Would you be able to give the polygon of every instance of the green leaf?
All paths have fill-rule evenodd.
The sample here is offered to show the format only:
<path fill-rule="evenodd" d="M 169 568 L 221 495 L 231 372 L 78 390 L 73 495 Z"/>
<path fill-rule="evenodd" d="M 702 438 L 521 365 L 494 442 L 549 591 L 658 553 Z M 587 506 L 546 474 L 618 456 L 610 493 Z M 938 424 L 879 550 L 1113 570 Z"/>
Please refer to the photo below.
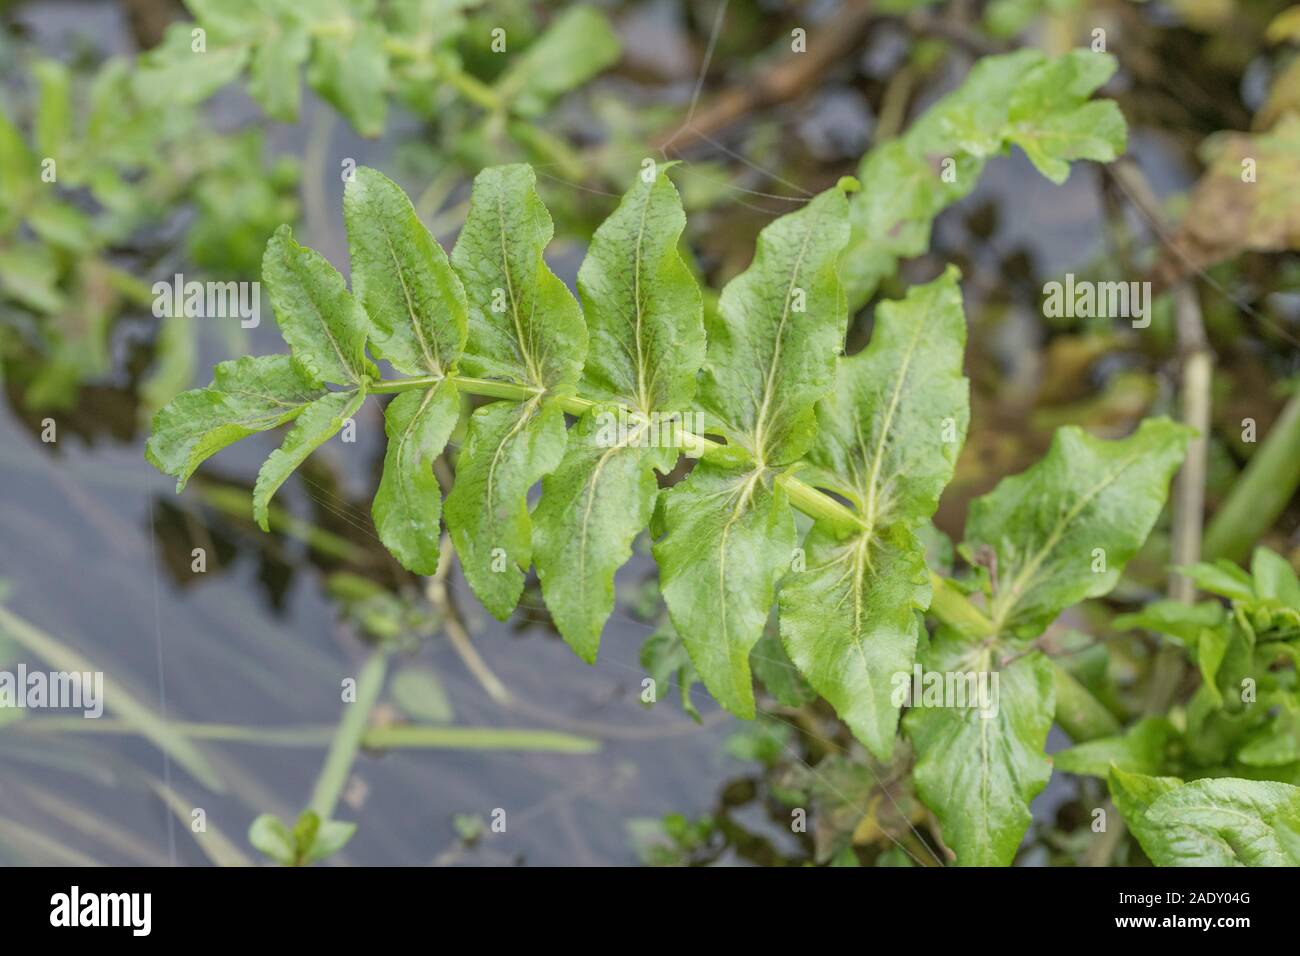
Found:
<path fill-rule="evenodd" d="M 218 37 L 201 52 L 193 50 L 192 23 L 180 22 L 169 26 L 160 45 L 141 55 L 131 79 L 133 92 L 143 106 L 149 109 L 161 109 L 170 106 L 191 106 L 202 102 L 239 77 L 248 60 L 249 47 L 244 44 L 221 46 L 216 44 Z"/>
<path fill-rule="evenodd" d="M 1246 743 L 1237 750 L 1236 759 L 1242 764 L 1253 767 L 1283 767 L 1300 762 L 1300 700 L 1291 695 L 1281 697 L 1272 717 L 1257 730 Z"/>
<path fill-rule="evenodd" d="M 184 0 L 184 4 L 207 32 L 209 41 L 219 43 L 239 42 L 253 38 L 263 26 L 260 8 L 279 5 L 284 0 Z"/>
<path fill-rule="evenodd" d="M 1110 100 L 1086 101 L 1093 91 L 1105 83 L 1115 72 L 1118 63 L 1111 55 L 1083 50 L 1075 50 L 1034 67 L 1017 87 L 1009 101 L 1007 142 L 1020 146 L 1039 171 L 1054 183 L 1063 183 L 1069 177 L 1070 161 L 1080 159 L 1111 162 L 1124 151 L 1127 127 L 1116 103 Z"/>
<path fill-rule="evenodd" d="M 266 813 L 258 816 L 249 827 L 248 840 L 255 849 L 282 865 L 289 866 L 295 862 L 297 853 L 294 837 L 286 825 L 273 814 Z"/>
<path fill-rule="evenodd" d="M 385 411 L 385 427 L 388 440 L 382 477 L 372 505 L 372 515 L 380 539 L 404 567 L 418 574 L 433 575 L 437 569 L 439 554 L 441 495 L 439 485 L 432 471 L 432 463 L 442 452 L 459 418 L 460 397 L 452 381 L 444 380 L 428 390 L 403 392 L 390 402 Z"/>
<path fill-rule="evenodd" d="M 21 215 L 39 183 L 40 165 L 21 132 L 4 113 L 0 111 L 0 225 L 6 226 L 6 231 L 17 223 L 6 223 L 7 219 Z"/>
<path fill-rule="evenodd" d="M 650 678 L 654 680 L 656 687 L 656 701 L 647 702 L 647 706 L 657 701 L 661 689 L 667 688 L 672 680 L 677 680 L 681 708 L 693 721 L 700 722 L 701 716 L 692 698 L 692 689 L 699 681 L 699 676 L 682 641 L 669 620 L 665 620 L 643 644 L 640 654 L 640 664 Z"/>
<path fill-rule="evenodd" d="M 1213 563 L 1199 563 L 1179 570 L 1194 582 L 1198 588 L 1230 599 L 1237 602 L 1250 603 L 1255 600 L 1255 588 L 1251 577 L 1234 563 L 1225 559 L 1220 559 Z"/>
<path fill-rule="evenodd" d="M 1276 814 L 1272 822 L 1273 834 L 1279 848 L 1285 858 L 1292 862 L 1287 865 L 1300 865 L 1300 807 L 1291 804 Z"/>
<path fill-rule="evenodd" d="M 972 192 L 988 159 L 1020 144 L 1040 172 L 1057 183 L 1067 178 L 1070 160 L 1085 158 L 1108 162 L 1124 151 L 1127 129 L 1114 101 L 1088 101 L 1088 97 L 1113 71 L 1116 63 L 1110 55 L 1079 50 L 1054 59 L 1031 49 L 980 58 L 959 88 L 936 102 L 900 137 L 873 148 L 862 160 L 858 177 L 866 187 L 849 202 L 853 233 L 843 273 L 851 307 L 856 309 L 867 303 L 879 282 L 894 273 L 898 259 L 920 255 L 929 247 L 931 224 L 940 211 Z"/>
<path fill-rule="evenodd" d="M 784 707 L 798 708 L 815 701 L 818 695 L 803 677 L 788 656 L 776 628 L 767 627 L 751 653 L 751 666 L 755 676 L 766 690 Z"/>
<path fill-rule="evenodd" d="M 391 688 L 392 701 L 407 715 L 417 720 L 437 724 L 450 723 L 454 717 L 452 704 L 441 682 L 434 671 L 423 668 L 410 667 L 402 670 L 394 677 Z"/>
<path fill-rule="evenodd" d="M 1164 505 L 1170 478 L 1180 464 L 1192 430 L 1165 419 L 1147 419 L 1129 438 L 1113 441 L 1098 440 L 1074 426 L 1059 429 L 1045 458 L 1023 473 L 1004 479 L 988 494 L 971 503 L 962 553 L 974 565 L 982 552 L 996 557 L 996 579 L 990 609 L 994 633 L 1006 632 L 1025 639 L 1039 635 L 1067 606 L 1108 593 L 1115 585 L 1123 568 L 1144 542 Z"/>
<path fill-rule="evenodd" d="M 1200 780 L 1170 789 L 1157 797 L 1141 812 L 1125 812 L 1125 820 L 1152 862 L 1159 866 L 1298 866 L 1300 858 L 1294 855 L 1294 842 L 1290 837 L 1300 813 L 1300 788 L 1281 783 L 1230 778 Z"/>
<path fill-rule="evenodd" d="M 660 496 L 656 526 L 667 531 L 652 549 L 659 566 L 661 589 L 673 622 L 708 690 L 724 707 L 741 717 L 752 718 L 755 712 L 749 658 L 766 625 L 777 581 L 789 566 L 795 542 L 794 517 L 785 494 L 770 471 L 725 467 L 701 460 L 686 479 Z"/>
<path fill-rule="evenodd" d="M 618 60 L 620 53 L 620 41 L 606 17 L 594 7 L 579 5 L 570 7 L 560 14 L 541 36 L 513 61 L 497 82 L 496 89 L 504 101 L 514 101 L 514 110 L 522 115 L 538 115 L 554 99 L 584 83 Z"/>
<path fill-rule="evenodd" d="M 0 296 L 16 301 L 37 312 L 47 315 L 54 315 L 63 311 L 67 305 L 64 294 L 59 287 L 59 266 L 57 250 L 44 243 L 19 241 L 0 250 Z"/>
<path fill-rule="evenodd" d="M 346 35 L 316 35 L 307 72 L 308 83 L 327 101 L 336 107 L 349 121 L 357 133 L 365 137 L 377 137 L 384 131 L 387 105 L 386 92 L 389 80 L 389 62 L 385 45 L 386 35 L 382 27 L 374 22 L 353 21 L 353 29 Z"/>
<path fill-rule="evenodd" d="M 780 610 L 782 638 L 792 661 L 874 756 L 886 761 L 891 754 L 899 720 L 900 704 L 892 694 L 896 674 L 910 675 L 917 648 L 919 622 L 915 612 L 929 606 L 930 588 L 924 554 L 913 533 L 902 525 L 841 540 L 819 524 L 810 531 L 803 544 L 806 554 L 806 570 L 791 572 L 781 587 Z"/>
<path fill-rule="evenodd" d="M 259 471 L 253 491 L 253 510 L 255 519 L 263 531 L 269 531 L 269 503 L 276 490 L 311 453 L 341 429 L 345 421 L 354 415 L 365 399 L 365 389 L 350 391 L 330 392 L 303 408 L 280 448 L 272 452 Z"/>
<path fill-rule="evenodd" d="M 993 716 L 983 716 L 980 706 L 955 707 L 956 698 L 942 702 L 947 706 L 912 706 L 903 722 L 918 755 L 913 777 L 920 797 L 941 821 L 944 841 L 955 851 L 959 866 L 1005 866 L 1011 863 L 1031 821 L 1029 803 L 1048 783 L 1052 763 L 1042 754 L 1054 711 L 1054 680 L 1049 661 L 1036 650 L 997 669 L 990 648 L 972 644 L 945 630 L 937 634 L 922 659 L 926 681 L 932 674 L 948 683 L 987 673 Z"/>
<path fill-rule="evenodd" d="M 309 846 L 305 848 L 302 858 L 304 863 L 312 863 L 326 858 L 340 851 L 350 840 L 357 830 L 356 823 L 332 820 L 328 820 L 320 823 Z"/>
<path fill-rule="evenodd" d="M 1215 709 L 1223 705 L 1223 696 L 1217 682 L 1218 672 L 1229 650 L 1230 636 L 1225 629 L 1206 629 L 1201 633 L 1195 648 L 1195 655 L 1203 680 L 1202 690 Z"/>
<path fill-rule="evenodd" d="M 452 262 L 468 296 L 470 335 L 462 365 L 469 375 L 503 379 L 545 390 L 576 383 L 581 373 L 588 337 L 579 306 L 566 286 L 546 266 L 542 255 L 553 234 L 552 221 L 535 189 L 536 176 L 530 166 L 518 164 L 486 168 L 475 178 L 468 216 L 452 253 Z"/>
<path fill-rule="evenodd" d="M 676 459 L 675 450 L 650 446 L 644 432 L 635 424 L 621 437 L 612 424 L 620 418 L 612 406 L 598 406 L 584 414 L 568 433 L 565 455 L 558 467 L 544 478 L 541 501 L 532 516 L 534 555 L 545 602 L 562 637 L 585 662 L 595 663 L 602 630 L 615 605 L 614 575 L 631 555 L 633 541 L 650 521 L 659 489 L 653 469 L 667 473 Z"/>
<path fill-rule="evenodd" d="M 517 603 L 524 585 L 524 572 L 532 561 L 532 530 L 526 496 L 529 489 L 562 461 L 566 440 L 563 412 L 556 402 L 538 397 L 522 403 L 497 402 L 482 406 L 471 417 L 467 436 L 458 458 L 456 480 L 445 504 L 446 521 L 467 580 L 486 608 L 500 620 L 506 619 Z"/>
<path fill-rule="evenodd" d="M 65 65 L 57 61 L 42 59 L 32 66 L 32 74 L 37 83 L 39 100 L 34 121 L 34 139 L 36 147 L 43 157 L 51 157 L 66 163 L 69 158 L 64 151 L 72 132 L 71 73 Z"/>
<path fill-rule="evenodd" d="M 695 394 L 696 375 L 704 360 L 705 342 L 700 289 L 678 250 L 686 221 L 679 194 L 666 173 L 672 164 L 661 164 L 650 183 L 639 177 L 615 210 L 595 232 L 577 278 L 589 337 L 588 350 L 582 381 L 583 396 L 620 402 L 639 412 L 683 412 Z"/>
<path fill-rule="evenodd" d="M 698 396 L 703 407 L 730 442 L 738 443 L 762 466 L 785 465 L 799 458 L 810 446 L 816 430 L 814 406 L 832 385 L 837 354 L 842 350 L 848 311 L 835 266 L 849 236 L 846 195 L 836 187 L 820 194 L 799 211 L 778 218 L 760 232 L 752 265 L 723 288 L 717 310 L 708 327 L 708 352 Z"/>
<path fill-rule="evenodd" d="M 704 350 L 701 295 L 677 248 L 686 220 L 676 191 L 662 167 L 650 183 L 638 178 L 615 212 L 596 232 L 578 277 L 590 336 L 583 394 L 621 402 L 639 413 L 633 418 L 612 405 L 599 405 L 587 412 L 570 432 L 564 462 L 544 480 L 542 500 L 533 517 L 535 558 L 545 601 L 561 634 L 585 661 L 595 660 L 603 627 L 615 604 L 614 575 L 631 554 L 632 542 L 650 519 L 658 492 L 654 469 L 668 473 L 678 457 L 665 433 L 669 419 L 652 417 L 660 413 L 682 414 L 693 393 Z"/>
<path fill-rule="evenodd" d="M 1291 564 L 1279 554 L 1265 547 L 1258 547 L 1254 553 L 1251 566 L 1255 594 L 1261 599 L 1273 599 L 1287 606 L 1300 610 L 1300 580 Z"/>
<path fill-rule="evenodd" d="M 319 253 L 296 242 L 286 224 L 279 228 L 268 243 L 263 260 L 262 273 L 282 335 L 293 351 L 294 355 L 316 379 L 340 385 L 358 385 L 365 378 L 378 379 L 378 371 L 365 354 L 368 321 L 364 310 L 348 291 L 341 275 Z"/>
<path fill-rule="evenodd" d="M 52 199 L 46 199 L 29 210 L 27 221 L 33 232 L 41 239 L 53 246 L 83 254 L 90 254 L 96 242 L 93 223 L 86 214 L 71 204 Z"/>
<path fill-rule="evenodd" d="M 992 0 L 985 8 L 983 19 L 983 27 L 991 36 L 1008 39 L 1013 38 L 1028 26 L 1040 14 L 1065 12 L 1077 7 L 1079 0 Z"/>
<path fill-rule="evenodd" d="M 1112 799 L 1124 819 L 1131 827 L 1158 798 L 1182 786 L 1184 781 L 1175 777 L 1148 776 L 1139 773 L 1126 771 L 1118 767 L 1111 767 L 1109 774 L 1109 788 Z"/>
<path fill-rule="evenodd" d="M 147 460 L 164 473 L 176 477 L 178 492 L 200 463 L 223 448 L 251 434 L 275 428 L 297 417 L 308 405 L 326 394 L 290 355 L 247 356 L 216 365 L 210 386 L 179 394 L 155 414 L 145 453 Z"/>
<path fill-rule="evenodd" d="M 1055 684 L 1056 706 L 1054 716 L 1055 722 L 1077 744 L 1120 734 L 1121 724 L 1102 699 L 1114 700 L 1115 689 L 1108 671 L 1109 655 L 1104 646 L 1093 644 L 1090 636 L 1075 632 L 1066 638 L 1068 649 L 1062 651 L 1062 656 L 1074 655 L 1068 668 L 1058 658 L 1051 661 Z"/>
<path fill-rule="evenodd" d="M 1194 646 L 1203 629 L 1219 627 L 1225 621 L 1226 613 L 1223 606 L 1215 601 L 1201 602 L 1193 605 L 1173 600 L 1159 600 L 1148 604 L 1137 612 L 1116 616 L 1111 624 L 1117 629 L 1143 629 L 1174 637 L 1189 646 Z"/>
<path fill-rule="evenodd" d="M 887 303 L 879 309 L 872 341 L 865 350 L 840 362 L 834 390 L 818 406 L 819 430 L 802 475 L 806 481 L 835 491 L 852 502 L 867 528 L 843 541 L 829 528 L 817 524 L 806 538 L 807 569 L 790 574 L 781 589 L 781 633 L 792 661 L 876 757 L 888 760 L 899 720 L 899 705 L 891 700 L 895 674 L 911 672 L 917 641 L 916 611 L 929 607 L 930 588 L 924 550 L 916 535 L 937 508 L 940 493 L 950 478 L 969 420 L 968 383 L 961 373 L 966 330 L 955 268 L 928 285 L 913 288 L 904 301 Z"/>
<path fill-rule="evenodd" d="M 747 719 L 755 714 L 749 658 L 766 624 L 778 579 L 790 565 L 794 543 L 793 512 L 771 466 L 795 462 L 807 449 L 816 434 L 815 405 L 831 386 L 847 320 L 844 296 L 836 274 L 836 263 L 848 234 L 847 201 L 839 187 L 820 194 L 800 210 L 777 219 L 760 233 L 753 264 L 724 289 L 708 332 L 708 349 L 699 399 L 715 428 L 755 459 L 755 464 L 740 466 L 701 461 L 686 480 L 661 495 L 656 527 L 664 534 L 654 547 L 663 593 L 674 624 L 706 686 L 722 705 Z"/>
<path fill-rule="evenodd" d="M 301 98 L 300 68 L 307 60 L 310 50 L 310 40 L 306 31 L 297 25 L 267 25 L 268 35 L 258 41 L 252 53 L 248 91 L 251 97 L 258 102 L 269 117 L 282 122 L 294 123 L 298 120 Z"/>
<path fill-rule="evenodd" d="M 443 250 L 421 222 L 407 196 L 396 184 L 372 168 L 360 167 L 345 188 L 344 205 L 352 267 L 353 293 L 365 308 L 372 326 L 371 349 L 407 375 L 443 375 L 454 367 L 463 350 L 467 334 L 466 295 Z"/>
<path fill-rule="evenodd" d="M 1167 765 L 1167 746 L 1177 732 L 1165 718 L 1142 718 L 1124 734 L 1086 742 L 1053 754 L 1052 759 L 1056 769 L 1070 773 L 1092 776 L 1104 779 L 1108 778 L 1112 765 L 1124 771 L 1158 775 Z"/>

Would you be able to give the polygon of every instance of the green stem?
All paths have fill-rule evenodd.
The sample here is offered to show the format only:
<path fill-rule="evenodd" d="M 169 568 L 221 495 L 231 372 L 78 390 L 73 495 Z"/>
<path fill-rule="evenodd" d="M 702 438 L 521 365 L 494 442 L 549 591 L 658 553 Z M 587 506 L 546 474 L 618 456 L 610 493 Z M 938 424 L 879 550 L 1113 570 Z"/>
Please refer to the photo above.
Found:
<path fill-rule="evenodd" d="M 269 508 L 269 524 L 272 529 L 304 544 L 323 555 L 356 564 L 364 564 L 368 558 L 365 550 L 343 538 L 293 515 L 272 503 Z M 212 484 L 202 486 L 199 491 L 200 497 L 209 505 L 233 517 L 249 520 L 248 492 L 228 486 Z"/>
<path fill-rule="evenodd" d="M 393 393 L 432 387 L 445 379 L 453 382 L 461 391 L 486 397 L 517 401 L 527 401 L 545 393 L 531 386 L 453 374 L 445 376 L 433 375 L 377 382 L 368 387 L 371 393 Z M 788 473 L 783 473 L 775 479 L 783 486 L 792 506 L 844 534 L 851 534 L 862 530 L 867 526 L 854 512 L 837 500 Z M 967 600 L 966 596 L 943 578 L 931 573 L 933 596 L 931 611 L 943 622 L 970 637 L 982 637 L 991 634 L 992 625 L 988 617 Z M 678 439 L 682 448 L 700 447 L 705 456 L 724 447 L 708 438 L 679 428 Z M 564 411 L 574 415 L 581 415 L 595 405 L 594 401 L 572 395 L 558 395 L 557 399 Z"/>
<path fill-rule="evenodd" d="M 365 746 L 376 748 L 425 748 L 479 750 L 541 750 L 557 753 L 593 753 L 601 748 L 598 740 L 549 730 L 526 730 L 503 728 L 472 728 L 419 725 L 396 725 L 371 729 L 365 736 Z"/>
<path fill-rule="evenodd" d="M 443 64 L 440 76 L 467 99 L 490 112 L 501 112 L 504 108 L 504 100 L 493 88 L 460 69 L 449 64 Z"/>
<path fill-rule="evenodd" d="M 508 122 L 507 132 L 517 142 L 531 149 L 550 164 L 554 164 L 563 178 L 574 181 L 584 180 L 590 170 L 590 165 L 563 139 L 525 120 Z"/>
<path fill-rule="evenodd" d="M 1240 562 L 1246 558 L 1252 546 L 1280 515 L 1300 485 L 1300 455 L 1295 452 L 1300 446 L 1300 393 L 1292 397 L 1234 485 L 1207 528 L 1203 544 L 1203 554 L 1206 561 L 1223 558 Z"/>
<path fill-rule="evenodd" d="M 843 504 L 800 480 L 793 475 L 787 473 L 779 476 L 777 481 L 782 484 L 792 505 L 809 516 L 821 521 L 842 532 L 857 532 L 866 526 L 857 515 Z"/>
<path fill-rule="evenodd" d="M 315 785 L 308 807 L 317 813 L 321 820 L 331 820 L 336 805 L 351 770 L 352 765 L 365 737 L 371 712 L 379 698 L 387 672 L 388 652 L 384 648 L 373 651 L 363 667 L 356 683 L 356 700 L 346 706 Z"/>
<path fill-rule="evenodd" d="M 1056 705 L 1055 714 L 1056 721 L 1076 744 L 1119 734 L 1122 729 L 1118 720 L 1106 707 L 1057 661 L 1049 658 L 1054 677 Z"/>
<path fill-rule="evenodd" d="M 993 633 L 993 624 L 989 617 L 972 603 L 958 588 L 945 578 L 931 570 L 930 577 L 932 592 L 930 612 L 943 623 L 967 638 L 976 639 L 986 637 Z"/>

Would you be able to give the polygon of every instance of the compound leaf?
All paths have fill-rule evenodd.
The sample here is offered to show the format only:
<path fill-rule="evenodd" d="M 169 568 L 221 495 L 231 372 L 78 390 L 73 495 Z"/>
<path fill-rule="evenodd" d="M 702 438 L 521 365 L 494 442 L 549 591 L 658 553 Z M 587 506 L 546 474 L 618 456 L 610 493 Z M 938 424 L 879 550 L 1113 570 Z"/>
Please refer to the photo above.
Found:
<path fill-rule="evenodd" d="M 658 418 L 659 413 L 681 414 L 692 395 L 704 352 L 701 295 L 677 248 L 686 219 L 677 193 L 662 166 L 649 182 L 639 177 L 616 210 L 596 232 L 578 277 L 590 335 L 583 394 L 619 401 L 637 412 L 634 418 L 612 405 L 590 409 L 570 432 L 564 462 L 544 480 L 541 502 L 533 516 L 535 557 L 544 597 L 561 634 L 585 661 L 595 660 L 603 626 L 614 606 L 614 574 L 630 555 L 633 540 L 650 520 L 658 490 L 654 469 L 667 473 L 677 458 L 668 424 L 682 419 Z"/>
<path fill-rule="evenodd" d="M 865 188 L 850 201 L 852 235 L 842 274 L 854 310 L 867 303 L 879 282 L 893 273 L 899 259 L 919 255 L 928 249 L 932 222 L 941 211 L 973 191 L 988 158 L 1007 151 L 1012 144 L 1020 145 L 1041 173 L 1056 182 L 1065 180 L 1072 159 L 1112 160 L 1125 149 L 1126 126 L 1114 101 L 1089 101 L 1087 97 L 1113 73 L 1116 61 L 1106 54 L 1078 50 L 1053 59 L 1036 50 L 1021 50 L 1006 54 L 981 58 L 958 88 L 931 106 L 902 136 L 874 148 L 862 160 L 858 175 Z"/>

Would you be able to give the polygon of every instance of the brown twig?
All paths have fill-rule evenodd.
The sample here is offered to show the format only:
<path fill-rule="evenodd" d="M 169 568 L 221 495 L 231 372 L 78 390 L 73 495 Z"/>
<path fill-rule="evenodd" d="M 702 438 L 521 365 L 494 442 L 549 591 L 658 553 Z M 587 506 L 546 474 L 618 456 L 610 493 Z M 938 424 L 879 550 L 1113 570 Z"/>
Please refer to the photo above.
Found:
<path fill-rule="evenodd" d="M 728 126 L 755 110 L 789 101 L 806 91 L 832 66 L 854 49 L 872 19 L 871 2 L 848 3 L 827 22 L 808 33 L 806 52 L 789 54 L 773 66 L 762 70 L 739 85 L 725 90 L 687 118 L 685 122 L 651 138 L 654 149 L 665 150 L 671 145 L 678 152 Z"/>

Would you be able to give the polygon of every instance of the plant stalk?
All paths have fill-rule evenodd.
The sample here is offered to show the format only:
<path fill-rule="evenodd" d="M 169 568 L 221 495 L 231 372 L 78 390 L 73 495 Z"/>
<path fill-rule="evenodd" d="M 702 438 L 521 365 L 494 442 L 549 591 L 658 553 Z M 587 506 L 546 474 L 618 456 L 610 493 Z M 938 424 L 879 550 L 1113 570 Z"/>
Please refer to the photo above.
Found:
<path fill-rule="evenodd" d="M 1291 398 L 1210 522 L 1204 538 L 1204 555 L 1207 560 L 1226 559 L 1241 562 L 1248 556 L 1252 546 L 1277 519 L 1300 486 L 1300 419 L 1300 392 Z"/>
<path fill-rule="evenodd" d="M 331 819 L 358 752 L 365 738 L 370 715 L 381 693 L 388 667 L 388 650 L 380 648 L 374 651 L 365 663 L 357 680 L 355 702 L 347 705 L 340 720 L 308 805 L 323 821 Z"/>

